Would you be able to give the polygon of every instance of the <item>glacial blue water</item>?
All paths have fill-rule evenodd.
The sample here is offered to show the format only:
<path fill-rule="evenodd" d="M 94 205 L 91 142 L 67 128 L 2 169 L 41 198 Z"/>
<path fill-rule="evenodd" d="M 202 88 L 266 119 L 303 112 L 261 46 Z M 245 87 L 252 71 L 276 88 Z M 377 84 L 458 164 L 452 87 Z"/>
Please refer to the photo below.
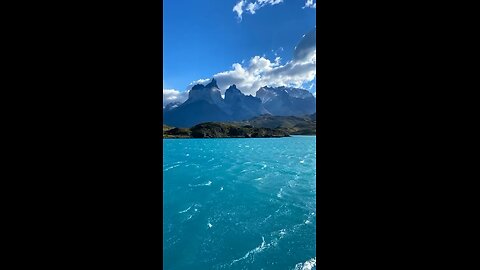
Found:
<path fill-rule="evenodd" d="M 164 269 L 169 270 L 193 269 L 197 270 L 210 269 L 316 269 L 316 166 L 316 136 L 294 136 L 285 138 L 164 139 L 163 190 L 164 209 L 163 214 L 163 241 Z"/>

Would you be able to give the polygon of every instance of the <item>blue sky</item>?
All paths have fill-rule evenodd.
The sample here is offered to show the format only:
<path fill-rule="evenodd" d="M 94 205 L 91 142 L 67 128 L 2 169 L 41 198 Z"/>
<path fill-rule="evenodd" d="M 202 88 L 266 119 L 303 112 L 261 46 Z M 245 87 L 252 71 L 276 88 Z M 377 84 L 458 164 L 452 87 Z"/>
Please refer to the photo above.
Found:
<path fill-rule="evenodd" d="M 163 20 L 163 73 L 163 88 L 183 92 L 191 87 L 193 82 L 201 82 L 215 75 L 231 71 L 230 73 L 218 79 L 220 88 L 223 88 L 221 84 L 238 83 L 246 89 L 238 88 L 247 94 L 254 92 L 253 79 L 262 76 L 262 83 L 270 83 L 267 73 L 258 74 L 253 71 L 263 67 L 265 72 L 281 67 L 292 61 L 295 48 L 305 34 L 314 31 L 316 24 L 315 9 L 311 6 L 316 2 L 309 0 L 164 0 Z M 299 85 L 300 80 L 296 76 L 294 80 L 289 82 L 271 81 L 273 85 L 282 83 Z M 302 86 L 308 88 L 316 81 L 311 79 L 311 73 Z M 246 77 L 250 77 L 250 81 L 239 81 L 243 73 Z M 238 63 L 237 68 L 231 65 Z"/>

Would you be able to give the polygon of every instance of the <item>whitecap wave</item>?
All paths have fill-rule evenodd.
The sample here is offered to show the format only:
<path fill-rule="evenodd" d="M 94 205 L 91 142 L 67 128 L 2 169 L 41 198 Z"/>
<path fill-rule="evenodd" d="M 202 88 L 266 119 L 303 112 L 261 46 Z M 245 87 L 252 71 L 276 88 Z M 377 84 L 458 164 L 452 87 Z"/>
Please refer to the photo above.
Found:
<path fill-rule="evenodd" d="M 177 212 L 180 213 L 184 213 L 188 211 L 192 208 L 193 205 L 191 205 L 191 206 L 184 210 Z"/>
<path fill-rule="evenodd" d="M 277 197 L 280 198 L 282 198 L 283 189 L 282 187 L 278 193 L 277 192 Z"/>
<path fill-rule="evenodd" d="M 206 186 L 210 186 L 212 183 L 212 181 L 208 181 L 207 183 L 197 184 L 195 185 L 189 184 L 189 187 L 193 187 Z"/>
<path fill-rule="evenodd" d="M 268 219 L 272 217 L 271 213 L 270 215 L 263 220 L 262 223 L 265 223 Z"/>
<path fill-rule="evenodd" d="M 174 165 L 169 167 L 163 170 L 166 171 L 167 171 L 176 167 L 180 166 L 180 164 L 176 164 Z"/>
<path fill-rule="evenodd" d="M 303 263 L 299 263 L 294 266 L 296 267 L 292 269 L 294 270 L 310 270 L 314 269 L 315 266 L 316 268 L 316 257 L 315 257 L 313 258 L 312 258 Z"/>
<path fill-rule="evenodd" d="M 282 204 L 275 212 L 275 214 L 279 212 L 284 205 L 285 207 L 285 204 Z"/>
<path fill-rule="evenodd" d="M 262 235 L 262 242 L 260 245 L 253 249 L 247 252 L 243 257 L 236 259 L 233 260 L 230 264 L 230 266 L 233 265 L 233 264 L 246 259 L 252 256 L 252 263 L 254 260 L 255 253 L 256 254 L 261 252 L 271 244 L 266 245 L 266 243 L 264 238 Z"/>
<path fill-rule="evenodd" d="M 273 247 L 277 246 L 280 240 L 284 238 L 287 234 L 287 230 L 286 229 L 282 229 L 271 233 L 272 239 L 269 243 L 266 243 L 265 239 L 262 235 L 262 242 L 260 245 L 249 251 L 242 257 L 241 258 L 235 259 L 230 263 L 230 267 L 231 266 L 236 263 L 243 260 L 250 259 L 249 262 L 251 263 L 255 261 L 255 255 L 260 253 L 264 251 L 266 249 L 273 246 Z M 269 218 L 272 215 L 268 216 L 265 220 Z M 301 264 L 304 265 L 309 265 L 307 264 Z M 310 268 L 305 268 L 306 269 L 312 269 Z M 303 268 L 299 268 L 299 269 L 303 269 Z"/>

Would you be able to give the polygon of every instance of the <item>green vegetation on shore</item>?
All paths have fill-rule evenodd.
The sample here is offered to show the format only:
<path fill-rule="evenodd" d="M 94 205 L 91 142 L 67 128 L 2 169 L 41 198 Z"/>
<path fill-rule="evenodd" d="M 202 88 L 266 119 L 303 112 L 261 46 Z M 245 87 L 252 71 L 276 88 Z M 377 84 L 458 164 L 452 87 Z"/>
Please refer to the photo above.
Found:
<path fill-rule="evenodd" d="M 178 128 L 164 129 L 163 136 L 165 138 L 249 138 L 282 137 L 286 137 L 290 135 L 283 130 L 266 128 L 259 128 L 246 125 L 242 126 L 235 125 L 228 123 L 207 122 L 205 123 L 199 124 L 191 128 Z"/>
<path fill-rule="evenodd" d="M 282 116 L 262 115 L 249 120 L 245 121 L 238 122 L 239 125 L 249 125 L 257 127 L 276 129 L 282 130 L 292 135 L 316 135 L 316 113 L 306 116 L 301 117 L 297 116 Z"/>
<path fill-rule="evenodd" d="M 249 120 L 237 122 L 209 122 L 199 124 L 190 128 L 179 128 L 163 125 L 163 138 L 245 138 L 280 137 L 286 137 L 292 135 L 316 135 L 316 114 L 312 114 L 304 117 L 288 116 L 280 116 L 262 115 Z"/>

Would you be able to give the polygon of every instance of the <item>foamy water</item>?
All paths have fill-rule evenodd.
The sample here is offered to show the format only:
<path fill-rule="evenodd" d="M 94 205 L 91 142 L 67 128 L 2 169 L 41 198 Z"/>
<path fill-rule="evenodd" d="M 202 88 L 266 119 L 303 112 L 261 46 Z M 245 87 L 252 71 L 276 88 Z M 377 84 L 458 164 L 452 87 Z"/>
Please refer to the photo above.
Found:
<path fill-rule="evenodd" d="M 315 234 L 316 221 L 315 150 L 315 137 L 305 136 L 287 138 L 231 139 L 164 139 L 164 204 L 163 231 L 164 269 L 295 269 L 316 269 Z"/>

